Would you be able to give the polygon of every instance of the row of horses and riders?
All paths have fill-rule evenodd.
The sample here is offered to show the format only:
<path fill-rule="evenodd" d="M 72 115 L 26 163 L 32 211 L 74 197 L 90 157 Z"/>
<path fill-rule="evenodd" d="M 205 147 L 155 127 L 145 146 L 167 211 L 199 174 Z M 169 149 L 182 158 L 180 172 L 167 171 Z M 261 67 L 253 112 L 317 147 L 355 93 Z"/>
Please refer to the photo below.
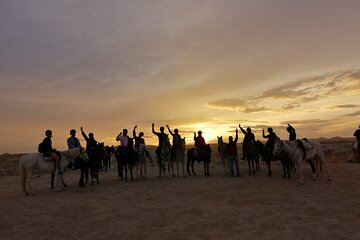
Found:
<path fill-rule="evenodd" d="M 99 169 L 103 167 L 107 170 L 110 166 L 111 154 L 114 154 L 117 162 L 118 176 L 122 179 L 127 180 L 127 171 L 130 171 L 131 180 L 133 180 L 132 168 L 136 165 L 138 178 L 146 178 L 146 162 L 148 158 L 152 161 L 151 156 L 145 146 L 144 133 L 140 132 L 137 136 L 135 126 L 133 130 L 133 137 L 128 137 L 128 132 L 125 128 L 115 139 L 121 143 L 118 147 L 109 147 L 95 141 L 93 133 L 86 134 L 81 126 L 81 132 L 86 142 L 86 152 L 81 146 L 74 129 L 70 130 L 70 136 L 67 140 L 69 150 L 58 152 L 51 146 L 52 130 L 46 130 L 44 139 L 39 145 L 39 153 L 25 154 L 20 158 L 20 171 L 22 191 L 27 195 L 32 193 L 30 181 L 30 176 L 33 170 L 37 170 L 41 172 L 52 172 L 51 185 L 54 189 L 54 179 L 57 175 L 56 187 L 59 192 L 66 187 L 63 177 L 64 171 L 72 165 L 72 169 L 80 169 L 79 187 L 84 187 L 89 178 L 89 170 L 92 182 L 95 178 L 99 184 Z M 289 141 L 284 141 L 277 137 L 272 128 L 267 128 L 268 134 L 263 130 L 263 137 L 268 139 L 265 145 L 259 141 L 255 141 L 255 137 L 250 128 L 244 129 L 239 125 L 240 129 L 244 135 L 243 146 L 243 158 L 248 161 L 250 175 L 260 170 L 259 161 L 260 157 L 266 162 L 268 169 L 268 176 L 272 175 L 271 168 L 271 161 L 280 160 L 283 167 L 284 177 L 291 177 L 291 171 L 298 169 L 300 173 L 300 184 L 304 183 L 303 164 L 306 160 L 310 165 L 313 173 L 313 179 L 316 180 L 323 163 L 330 181 L 331 179 L 324 157 L 324 153 L 320 143 L 316 141 L 303 139 L 296 139 L 296 133 L 294 128 L 288 123 Z M 182 173 L 185 177 L 184 164 L 186 147 L 185 138 L 181 138 L 178 129 L 174 129 L 173 133 L 167 124 L 166 126 L 173 139 L 173 145 L 170 144 L 169 135 L 164 133 L 165 128 L 160 126 L 160 132 L 156 132 L 152 123 L 152 132 L 159 138 L 159 143 L 155 152 L 157 157 L 159 169 L 159 177 L 166 177 L 170 175 L 170 168 L 173 176 L 175 163 L 178 177 L 180 166 L 182 166 Z M 210 176 L 209 167 L 211 159 L 211 146 L 205 143 L 201 130 L 198 134 L 194 133 L 195 146 L 187 151 L 187 173 L 196 175 L 194 168 L 195 161 L 204 162 L 204 176 Z M 238 128 L 235 132 L 235 139 L 230 135 L 228 144 L 224 142 L 222 137 L 218 137 L 218 149 L 223 165 L 226 174 L 240 176 L 237 150 Z M 354 134 L 358 140 L 353 145 L 355 155 L 359 156 L 358 147 L 360 140 L 360 127 Z"/>

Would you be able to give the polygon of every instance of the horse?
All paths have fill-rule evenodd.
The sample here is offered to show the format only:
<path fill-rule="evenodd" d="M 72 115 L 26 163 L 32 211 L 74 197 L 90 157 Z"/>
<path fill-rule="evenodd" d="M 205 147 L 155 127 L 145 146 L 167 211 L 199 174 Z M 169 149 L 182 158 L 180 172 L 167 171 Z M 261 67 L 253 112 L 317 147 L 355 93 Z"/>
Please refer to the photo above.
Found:
<path fill-rule="evenodd" d="M 146 169 L 146 163 L 147 157 L 146 148 L 144 144 L 139 144 L 139 146 L 136 152 L 137 156 L 136 160 L 137 170 L 137 178 L 146 179 L 146 174 L 147 176 Z"/>
<path fill-rule="evenodd" d="M 207 144 L 199 154 L 198 150 L 195 148 L 190 148 L 187 152 L 187 171 L 189 176 L 191 175 L 190 171 L 190 167 L 191 165 L 192 173 L 193 175 L 197 175 L 196 174 L 194 170 L 194 166 L 195 160 L 199 162 L 201 162 L 201 160 L 204 164 L 204 175 L 206 176 L 210 176 L 209 167 L 209 166 L 211 159 L 211 152 L 212 152 L 211 148 L 209 144 Z M 194 153 L 198 152 L 197 153 L 197 154 Z"/>
<path fill-rule="evenodd" d="M 112 154 L 115 154 L 115 150 L 114 146 L 108 147 L 110 146 L 106 146 L 105 149 L 106 149 L 106 153 L 105 157 L 103 161 L 104 170 L 106 171 L 111 168 L 111 158 Z"/>
<path fill-rule="evenodd" d="M 26 154 L 21 157 L 19 162 L 20 170 L 20 175 L 22 192 L 26 195 L 33 195 L 30 181 L 32 172 L 35 170 L 42 172 L 48 172 L 50 173 L 54 171 L 54 161 L 45 161 L 42 153 L 30 153 L 30 154 Z M 81 147 L 59 152 L 61 156 L 60 166 L 60 170 L 64 172 L 70 163 L 75 164 L 75 159 L 81 155 Z M 63 181 L 63 174 L 56 176 L 57 180 L 56 183 L 56 187 L 58 192 L 64 190 Z"/>
<path fill-rule="evenodd" d="M 260 162 L 261 152 L 264 146 L 264 144 L 262 143 L 258 140 L 254 142 L 254 154 L 255 166 L 255 170 L 257 171 L 261 171 L 260 164 Z"/>
<path fill-rule="evenodd" d="M 124 148 L 122 148 L 118 147 L 116 151 L 115 157 L 116 157 L 118 168 L 118 175 L 121 179 L 126 181 L 128 180 L 127 173 L 128 168 L 129 168 L 132 182 L 133 180 L 133 176 L 132 169 L 135 163 L 136 159 L 136 153 L 134 149 L 134 143 L 133 138 L 128 137 L 128 145 Z M 125 171 L 125 177 L 124 179 L 123 171 Z"/>
<path fill-rule="evenodd" d="M 222 164 L 223 170 L 225 175 L 229 175 L 229 171 L 228 154 L 227 145 L 228 144 L 224 143 L 222 136 L 218 137 L 217 135 L 218 143 L 218 150 L 220 159 Z"/>
<path fill-rule="evenodd" d="M 354 153 L 355 159 L 358 161 L 360 161 L 359 155 L 359 151 L 358 146 L 359 148 L 359 143 L 356 141 L 355 140 L 352 144 L 352 149 Z"/>
<path fill-rule="evenodd" d="M 176 162 L 177 176 L 179 176 L 179 163 L 181 164 L 183 177 L 185 177 L 184 161 L 185 157 L 186 143 L 185 138 L 181 138 L 175 149 L 173 147 L 173 153 L 171 157 L 171 163 L 172 175 L 174 178 L 174 165 Z"/>
<path fill-rule="evenodd" d="M 310 147 L 308 150 L 304 151 L 303 147 L 301 146 L 299 141 L 283 141 L 279 139 L 281 138 L 276 138 L 274 146 L 273 155 L 278 156 L 282 151 L 286 153 L 296 165 L 299 170 L 300 177 L 299 182 L 300 184 L 304 184 L 303 167 L 303 161 L 305 160 L 311 162 L 318 161 L 324 165 L 326 170 L 329 182 L 331 181 L 331 177 L 327 166 L 325 161 L 324 152 L 320 143 L 312 140 L 307 140 Z M 318 166 L 316 163 L 313 169 L 313 180 L 317 180 L 319 176 L 318 175 Z"/>
<path fill-rule="evenodd" d="M 90 158 L 89 165 L 91 180 L 91 185 L 93 185 L 94 181 L 95 178 L 96 180 L 98 185 L 100 183 L 99 178 L 99 170 L 101 169 L 101 165 L 106 155 L 106 150 L 103 143 L 99 143 L 101 144 L 98 144 L 95 150 L 93 158 Z"/>
<path fill-rule="evenodd" d="M 246 161 L 247 159 L 249 170 L 249 175 L 255 175 L 255 147 L 253 142 L 246 142 L 243 144 L 244 150 L 244 154 Z"/>
<path fill-rule="evenodd" d="M 259 141 L 255 141 L 255 159 L 260 157 L 256 157 L 256 155 L 260 155 L 262 159 L 266 164 L 268 168 L 268 176 L 272 176 L 271 163 L 272 161 L 276 161 L 280 160 L 282 164 L 283 172 L 283 178 L 287 178 L 285 177 L 291 178 L 291 169 L 294 169 L 294 173 L 295 172 L 295 168 L 293 163 L 287 153 L 283 152 L 278 153 L 278 156 L 274 156 L 271 149 L 272 149 L 271 146 L 267 145 L 267 146 L 263 144 L 263 143 Z"/>
<path fill-rule="evenodd" d="M 168 137 L 165 136 L 163 139 L 163 143 L 161 147 L 160 148 L 160 153 L 161 159 L 158 159 L 159 171 L 159 177 L 160 179 L 163 174 L 164 179 L 165 178 L 167 177 L 166 172 L 166 164 L 167 166 L 168 172 L 168 176 L 170 176 L 171 160 L 171 154 L 172 148 Z"/>

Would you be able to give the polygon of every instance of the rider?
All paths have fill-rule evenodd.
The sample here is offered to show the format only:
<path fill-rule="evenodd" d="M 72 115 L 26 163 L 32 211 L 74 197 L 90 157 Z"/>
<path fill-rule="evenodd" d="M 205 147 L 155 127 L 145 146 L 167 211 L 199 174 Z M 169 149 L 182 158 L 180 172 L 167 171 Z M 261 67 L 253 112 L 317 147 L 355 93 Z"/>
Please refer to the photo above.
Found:
<path fill-rule="evenodd" d="M 62 174 L 60 167 L 60 163 L 61 159 L 60 157 L 60 153 L 53 148 L 52 145 L 52 139 L 51 141 L 52 135 L 52 131 L 50 130 L 46 130 L 45 133 L 46 137 L 43 140 L 41 144 L 42 146 L 42 152 L 43 152 L 45 156 L 49 156 L 54 160 L 55 166 L 54 164 L 55 174 L 58 175 Z"/>
<path fill-rule="evenodd" d="M 296 132 L 294 128 L 289 124 L 288 125 L 287 130 L 289 133 L 289 141 L 295 141 L 296 139 Z"/>
<path fill-rule="evenodd" d="M 243 159 L 244 161 L 247 152 L 246 152 L 248 148 L 249 144 L 253 144 L 255 141 L 255 137 L 253 133 L 252 132 L 250 127 L 247 128 L 246 131 L 242 128 L 240 124 L 239 123 L 239 127 L 243 134 L 244 134 L 243 145 Z"/>
<path fill-rule="evenodd" d="M 175 154 L 180 142 L 181 137 L 179 133 L 178 134 L 178 129 L 175 128 L 173 133 L 170 128 L 169 125 L 166 125 L 167 128 L 169 132 L 173 137 L 172 153 L 172 157 L 174 157 Z"/>
<path fill-rule="evenodd" d="M 135 125 L 133 131 L 133 135 L 135 142 L 135 149 L 138 156 L 139 152 L 139 148 L 140 144 L 143 144 L 145 146 L 145 141 L 143 137 L 144 135 L 143 131 L 142 133 L 141 131 L 137 137 L 136 135 L 136 131 L 137 125 Z M 151 159 L 151 157 L 149 153 L 145 147 L 145 152 L 145 153 L 148 158 Z"/>
<path fill-rule="evenodd" d="M 81 147 L 79 140 L 75 135 L 76 135 L 76 131 L 75 129 L 71 129 L 70 132 L 70 136 L 67 140 L 68 149 L 72 149 L 76 148 Z M 77 164 L 79 160 L 79 158 L 78 156 L 75 160 L 75 164 L 72 166 L 72 170 L 75 170 L 77 168 Z"/>
<path fill-rule="evenodd" d="M 353 135 L 354 136 L 356 137 L 356 140 L 358 144 L 358 154 L 360 157 L 360 126 L 359 124 L 359 129 L 356 130 Z"/>
<path fill-rule="evenodd" d="M 236 173 L 239 178 L 240 176 L 238 158 L 237 148 L 238 134 L 238 130 L 236 127 L 236 136 L 234 141 L 232 136 L 229 136 L 228 151 L 228 156 L 230 172 L 232 177 L 234 176 L 234 171 L 233 167 L 235 163 Z"/>
<path fill-rule="evenodd" d="M 86 135 L 83 130 L 83 127 L 80 127 L 82 135 L 86 141 L 86 152 L 89 158 L 89 162 L 97 160 L 96 159 L 96 152 L 98 144 L 98 143 L 94 138 L 94 134 L 92 132 L 88 134 L 90 135 L 88 136 Z"/>
<path fill-rule="evenodd" d="M 159 144 L 155 152 L 158 158 L 158 161 L 161 162 L 161 148 L 163 145 L 164 136 L 165 137 L 167 137 L 167 134 L 164 133 L 164 129 L 165 130 L 163 126 L 160 127 L 160 132 L 155 132 L 154 126 L 156 125 L 153 122 L 152 124 L 152 130 L 153 134 L 157 135 L 157 136 L 159 140 Z"/>
<path fill-rule="evenodd" d="M 127 129 L 123 129 L 123 131 L 119 133 L 117 137 L 116 136 L 116 141 L 120 141 L 120 144 L 117 150 L 117 152 L 122 154 L 124 153 L 126 148 L 128 144 L 129 137 L 128 136 L 128 131 Z"/>
<path fill-rule="evenodd" d="M 194 153 L 196 155 L 201 156 L 206 145 L 205 139 L 202 136 L 202 131 L 199 130 L 198 132 L 198 136 L 197 137 L 195 131 L 194 134 L 194 143 L 196 150 Z"/>
<path fill-rule="evenodd" d="M 271 127 L 270 126 L 267 130 L 269 134 L 267 135 L 265 135 L 264 130 L 263 128 L 263 138 L 267 138 L 268 139 L 265 145 L 265 149 L 270 156 L 274 155 L 273 154 L 274 147 L 277 136 Z"/>

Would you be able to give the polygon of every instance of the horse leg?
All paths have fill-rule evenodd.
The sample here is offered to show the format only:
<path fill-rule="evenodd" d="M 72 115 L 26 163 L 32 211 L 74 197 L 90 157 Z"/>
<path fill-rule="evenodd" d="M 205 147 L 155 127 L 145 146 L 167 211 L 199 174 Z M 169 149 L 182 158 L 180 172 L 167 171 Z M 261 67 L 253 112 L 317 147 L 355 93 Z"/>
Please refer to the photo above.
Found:
<path fill-rule="evenodd" d="M 185 169 L 184 164 L 184 159 L 181 159 L 181 163 L 182 169 L 183 177 L 185 177 L 185 170 L 184 167 Z"/>
<path fill-rule="evenodd" d="M 207 176 L 208 176 L 207 170 L 206 161 L 203 161 L 204 169 L 204 175 Z"/>
<path fill-rule="evenodd" d="M 271 159 L 266 159 L 265 161 L 267 165 L 268 169 L 268 176 L 272 176 L 271 165 Z"/>
<path fill-rule="evenodd" d="M 248 164 L 249 171 L 249 175 L 251 175 L 252 174 L 251 169 L 250 159 L 247 157 L 246 157 Z"/>
<path fill-rule="evenodd" d="M 83 166 L 80 168 L 80 174 L 79 187 L 85 187 L 84 180 L 85 170 Z"/>
<path fill-rule="evenodd" d="M 253 158 L 252 157 L 251 162 L 253 174 L 254 176 L 256 174 L 255 165 L 255 159 Z"/>
<path fill-rule="evenodd" d="M 210 170 L 209 172 L 210 168 L 210 163 L 211 162 L 207 161 L 207 176 L 210 177 Z"/>
<path fill-rule="evenodd" d="M 302 186 L 304 183 L 303 168 L 302 160 L 299 160 L 298 163 L 299 167 L 298 165 L 299 171 L 299 176 L 300 174 L 299 182 Z"/>
<path fill-rule="evenodd" d="M 194 170 L 194 167 L 195 159 L 192 159 L 191 166 L 193 175 L 197 175 L 196 174 Z"/>
<path fill-rule="evenodd" d="M 131 181 L 133 181 L 133 173 L 132 169 L 133 169 L 132 163 L 129 163 L 129 167 L 130 173 Z"/>
<path fill-rule="evenodd" d="M 53 171 L 51 174 L 51 189 L 54 189 L 54 181 L 55 175 Z"/>
<path fill-rule="evenodd" d="M 191 176 L 190 169 L 191 158 L 190 160 L 188 157 L 187 162 L 187 172 L 189 176 Z"/>

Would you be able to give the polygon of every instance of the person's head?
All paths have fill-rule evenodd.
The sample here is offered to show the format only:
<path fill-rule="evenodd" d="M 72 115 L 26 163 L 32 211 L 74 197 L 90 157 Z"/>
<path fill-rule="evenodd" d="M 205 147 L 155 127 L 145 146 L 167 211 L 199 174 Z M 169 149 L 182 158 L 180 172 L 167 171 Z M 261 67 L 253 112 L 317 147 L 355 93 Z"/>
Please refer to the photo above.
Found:
<path fill-rule="evenodd" d="M 174 129 L 175 134 L 179 133 L 178 132 L 178 129 Z"/>
<path fill-rule="evenodd" d="M 93 140 L 94 136 L 94 135 L 91 131 L 89 134 L 89 138 L 92 138 Z"/>
<path fill-rule="evenodd" d="M 202 135 L 202 131 L 198 131 L 198 135 L 201 136 Z"/>
<path fill-rule="evenodd" d="M 274 130 L 270 127 L 266 130 L 270 133 L 274 132 L 272 131 Z"/>
<path fill-rule="evenodd" d="M 251 133 L 251 128 L 250 127 L 246 127 L 248 128 L 246 129 L 248 133 Z"/>
<path fill-rule="evenodd" d="M 48 137 L 52 137 L 52 131 L 50 130 L 46 130 L 45 133 L 46 136 Z"/>
<path fill-rule="evenodd" d="M 229 136 L 229 142 L 232 142 L 233 141 L 233 137 L 231 136 Z"/>
<path fill-rule="evenodd" d="M 139 134 L 139 137 L 143 137 L 144 135 L 143 131 L 142 133 L 141 131 Z"/>
<path fill-rule="evenodd" d="M 160 128 L 160 132 L 163 133 L 164 133 L 164 127 L 162 125 Z"/>
<path fill-rule="evenodd" d="M 70 135 L 74 137 L 76 133 L 76 130 L 75 129 L 71 129 L 70 131 Z"/>
<path fill-rule="evenodd" d="M 123 129 L 123 135 L 126 136 L 127 136 L 128 130 L 127 129 Z"/>

